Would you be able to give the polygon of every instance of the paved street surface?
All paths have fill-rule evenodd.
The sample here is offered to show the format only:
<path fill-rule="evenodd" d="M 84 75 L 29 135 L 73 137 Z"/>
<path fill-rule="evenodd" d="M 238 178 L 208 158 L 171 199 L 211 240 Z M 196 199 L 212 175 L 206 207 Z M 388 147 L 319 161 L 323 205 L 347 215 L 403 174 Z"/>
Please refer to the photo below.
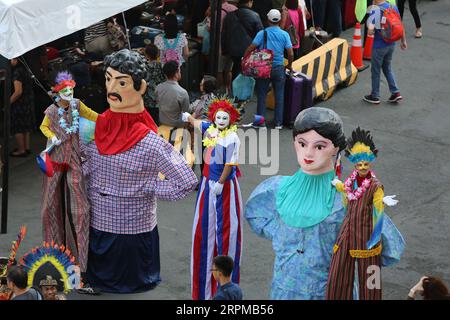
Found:
<path fill-rule="evenodd" d="M 380 153 L 374 169 L 384 185 L 386 194 L 396 194 L 400 202 L 397 206 L 386 210 L 402 233 L 408 245 L 401 262 L 394 267 L 382 269 L 383 299 L 404 299 L 410 288 L 425 274 L 433 274 L 441 277 L 450 285 L 450 261 L 449 254 L 450 234 L 450 141 L 450 99 L 449 80 L 450 25 L 448 17 L 450 2 L 441 0 L 436 2 L 420 1 L 419 6 L 424 32 L 423 39 L 414 39 L 414 24 L 409 10 L 405 9 L 405 25 L 407 29 L 408 50 L 403 52 L 398 46 L 395 53 L 393 66 L 404 100 L 400 105 L 393 105 L 383 102 L 378 106 L 368 105 L 362 101 L 362 97 L 370 92 L 370 68 L 361 73 L 353 86 L 339 90 L 330 100 L 316 105 L 333 109 L 343 118 L 347 135 L 357 126 L 371 130 Z M 73 294 L 71 298 L 80 299 L 190 299 L 190 277 L 189 272 L 191 237 L 195 197 L 194 193 L 180 202 L 158 202 L 158 224 L 160 236 L 162 283 L 155 289 L 146 293 L 122 295 L 104 294 L 98 297 L 84 296 Z M 22 224 L 28 225 L 28 234 L 19 251 L 19 256 L 41 242 L 41 228 L 40 209 L 42 176 L 33 157 L 11 160 L 9 224 L 7 234 L 0 235 L 0 255 L 7 255 L 12 241 Z M 245 221 L 241 281 L 245 299 L 268 299 L 274 259 L 270 242 L 254 235 Z M 286 175 L 293 174 L 297 167 L 292 141 L 292 130 L 285 129 L 280 132 L 279 155 L 280 167 L 277 174 Z M 243 176 L 240 181 L 244 203 L 258 183 L 269 177 L 260 175 L 260 165 L 245 164 L 241 166 Z M 37 153 L 44 148 L 44 139 L 35 134 L 33 151 Z M 254 102 L 247 105 L 246 122 L 250 121 L 256 106 Z M 389 95 L 386 80 L 381 83 L 382 100 L 386 101 Z M 351 40 L 353 30 L 348 30 L 341 36 Z M 351 169 L 346 159 L 344 175 L 348 175 Z M 267 118 L 272 121 L 273 114 L 268 112 Z"/>

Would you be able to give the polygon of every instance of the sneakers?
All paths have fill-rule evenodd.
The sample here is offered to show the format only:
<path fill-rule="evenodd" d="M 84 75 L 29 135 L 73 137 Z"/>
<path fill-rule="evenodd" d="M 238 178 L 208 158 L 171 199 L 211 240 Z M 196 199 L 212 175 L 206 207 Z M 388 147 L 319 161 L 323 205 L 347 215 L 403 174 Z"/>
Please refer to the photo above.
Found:
<path fill-rule="evenodd" d="M 101 294 L 100 290 L 97 289 L 92 287 L 88 284 L 86 282 L 83 287 L 76 290 L 78 292 L 76 293 L 82 294 L 95 295 L 99 295 Z"/>
<path fill-rule="evenodd" d="M 258 125 L 252 124 L 252 127 L 256 129 L 266 129 L 266 124 L 265 123 Z"/>
<path fill-rule="evenodd" d="M 363 100 L 369 103 L 374 104 L 380 104 L 380 99 L 375 97 L 374 98 L 371 94 L 369 95 L 364 96 Z"/>
<path fill-rule="evenodd" d="M 402 97 L 400 93 L 399 92 L 394 94 L 393 94 L 389 97 L 388 102 L 392 103 L 396 103 L 402 100 Z"/>
<path fill-rule="evenodd" d="M 282 130 L 283 129 L 283 125 L 279 124 L 281 125 L 275 125 L 274 129 L 278 130 Z"/>

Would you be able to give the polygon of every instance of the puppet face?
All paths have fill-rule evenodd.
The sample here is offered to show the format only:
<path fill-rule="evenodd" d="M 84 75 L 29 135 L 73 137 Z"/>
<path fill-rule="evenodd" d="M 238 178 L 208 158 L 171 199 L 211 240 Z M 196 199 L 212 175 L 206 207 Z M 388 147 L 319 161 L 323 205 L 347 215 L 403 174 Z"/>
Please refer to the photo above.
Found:
<path fill-rule="evenodd" d="M 355 167 L 358 172 L 359 176 L 364 177 L 367 175 L 371 167 L 371 166 L 370 162 L 366 161 L 361 161 L 357 163 L 356 162 Z"/>
<path fill-rule="evenodd" d="M 307 131 L 309 132 L 299 134 L 295 137 L 294 142 L 298 162 L 303 172 L 314 175 L 322 174 L 332 170 L 333 168 L 333 156 L 335 156 L 339 150 L 339 148 L 333 145 L 332 141 L 320 135 L 314 130 Z"/>
<path fill-rule="evenodd" d="M 73 99 L 74 89 L 72 87 L 68 86 L 58 92 L 59 97 L 64 100 L 67 101 L 71 101 Z"/>
<path fill-rule="evenodd" d="M 105 81 L 107 93 L 107 99 L 112 111 L 126 113 L 138 113 L 144 110 L 142 95 L 145 93 L 147 86 L 146 82 L 142 80 L 140 89 L 139 91 L 135 90 L 133 80 L 130 75 L 121 73 L 109 67 L 108 67 L 105 74 Z"/>
<path fill-rule="evenodd" d="M 230 123 L 230 117 L 228 113 L 220 110 L 216 112 L 215 119 L 215 123 L 218 129 L 222 130 L 228 127 Z"/>

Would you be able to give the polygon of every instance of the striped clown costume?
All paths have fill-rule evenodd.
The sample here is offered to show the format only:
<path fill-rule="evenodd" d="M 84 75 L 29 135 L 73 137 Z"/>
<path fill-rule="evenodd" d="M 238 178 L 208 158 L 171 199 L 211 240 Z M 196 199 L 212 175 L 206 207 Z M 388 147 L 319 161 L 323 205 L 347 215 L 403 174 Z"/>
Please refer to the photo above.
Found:
<path fill-rule="evenodd" d="M 216 99 L 210 103 L 208 117 L 210 121 L 198 121 L 201 131 L 205 138 L 202 142 L 206 148 L 204 155 L 204 166 L 196 202 L 192 236 L 191 269 L 191 291 L 193 300 L 209 300 L 213 298 L 218 286 L 211 272 L 214 257 L 218 255 L 227 255 L 234 259 L 234 268 L 232 274 L 232 282 L 239 283 L 240 277 L 240 268 L 242 248 L 242 220 L 243 210 L 241 193 L 238 181 L 239 172 L 238 167 L 238 158 L 240 141 L 236 132 L 237 128 L 233 123 L 239 120 L 239 113 L 229 101 Z M 221 122 L 220 114 L 229 119 L 225 124 Z"/>
<path fill-rule="evenodd" d="M 327 299 L 340 300 L 382 300 L 381 277 L 374 277 L 376 266 L 380 272 L 382 266 L 389 266 L 398 261 L 404 249 L 404 241 L 401 235 L 384 211 L 384 204 L 395 205 L 397 201 L 393 200 L 393 196 L 384 196 L 383 186 L 370 168 L 370 164 L 374 161 L 377 154 L 377 150 L 368 131 L 363 130 L 358 127 L 352 134 L 352 138 L 347 142 L 346 157 L 355 165 L 355 169 L 349 178 L 343 183 L 339 181 L 336 185 L 336 189 L 343 194 L 345 208 L 347 212 L 334 247 L 330 268 L 327 286 Z M 386 251 L 392 252 L 387 258 Z"/>
<path fill-rule="evenodd" d="M 81 272 L 85 272 L 87 267 L 89 232 L 89 204 L 85 187 L 85 183 L 82 171 L 79 132 L 79 119 L 82 117 L 95 122 L 98 114 L 90 109 L 77 99 L 73 99 L 73 89 L 76 85 L 69 73 L 63 71 L 57 75 L 53 92 L 58 95 L 56 102 L 47 108 L 40 129 L 47 138 L 49 143 L 55 145 L 50 156 L 55 173 L 50 176 L 44 175 L 43 182 L 43 201 L 42 206 L 43 240 L 49 243 L 54 242 L 59 245 L 65 245 L 75 257 L 80 267 Z M 66 190 L 69 204 L 66 212 L 62 212 L 61 190 L 63 173 L 67 179 L 67 186 Z M 63 100 L 68 102 L 64 108 Z"/>

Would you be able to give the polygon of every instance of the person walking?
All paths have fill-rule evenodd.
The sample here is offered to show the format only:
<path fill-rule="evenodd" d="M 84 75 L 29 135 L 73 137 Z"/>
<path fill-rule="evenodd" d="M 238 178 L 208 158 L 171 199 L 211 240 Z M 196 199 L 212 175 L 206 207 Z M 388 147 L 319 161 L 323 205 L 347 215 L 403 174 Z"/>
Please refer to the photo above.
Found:
<path fill-rule="evenodd" d="M 287 0 L 285 5 L 287 9 L 283 10 L 286 17 L 282 26 L 283 30 L 289 33 L 291 39 L 294 56 L 294 60 L 297 60 L 300 56 L 300 42 L 302 37 L 304 36 L 305 30 L 303 15 L 302 9 L 299 6 L 298 0 Z"/>
<path fill-rule="evenodd" d="M 271 75 L 269 79 L 256 79 L 257 105 L 257 114 L 265 117 L 265 111 L 266 107 L 265 102 L 270 82 L 272 83 L 274 89 L 275 99 L 275 129 L 282 129 L 284 105 L 284 89 L 285 83 L 284 50 L 287 49 L 288 60 L 287 69 L 292 70 L 292 64 L 294 56 L 292 45 L 289 34 L 280 28 L 281 16 L 280 10 L 273 9 L 267 14 L 269 27 L 259 32 L 254 39 L 251 45 L 246 49 L 245 56 L 254 50 L 258 48 L 260 49 L 264 47 L 273 51 L 274 57 L 271 71 Z M 266 123 L 260 126 L 265 127 Z"/>
<path fill-rule="evenodd" d="M 409 5 L 409 9 L 414 19 L 415 25 L 416 27 L 415 38 L 422 38 L 422 27 L 420 17 L 417 8 L 417 0 L 408 0 Z M 401 18 L 403 19 L 404 7 L 406 0 L 398 0 L 397 3 Z"/>
<path fill-rule="evenodd" d="M 374 34 L 374 41 L 372 50 L 371 69 L 372 92 L 368 95 L 364 96 L 363 100 L 372 104 L 380 104 L 380 72 L 382 70 L 387 80 L 391 94 L 388 100 L 391 103 L 396 103 L 402 100 L 402 98 L 392 68 L 392 59 L 396 44 L 393 42 L 386 42 L 383 38 L 381 32 L 381 18 L 383 15 L 382 11 L 388 9 L 391 5 L 385 0 L 374 0 L 370 15 L 368 19 L 368 23 L 369 27 L 368 34 Z M 405 33 L 403 33 L 400 46 L 402 50 L 407 49 L 407 45 Z M 394 9 L 398 12 L 396 5 Z"/>
<path fill-rule="evenodd" d="M 232 79 L 235 79 L 241 71 L 241 60 L 244 55 L 245 50 L 252 42 L 258 32 L 263 29 L 263 24 L 258 14 L 252 10 L 253 2 L 252 0 L 239 0 L 238 5 L 238 9 L 226 15 L 223 24 L 221 39 L 221 43 L 222 55 L 230 56 L 233 62 L 232 73 Z"/>

